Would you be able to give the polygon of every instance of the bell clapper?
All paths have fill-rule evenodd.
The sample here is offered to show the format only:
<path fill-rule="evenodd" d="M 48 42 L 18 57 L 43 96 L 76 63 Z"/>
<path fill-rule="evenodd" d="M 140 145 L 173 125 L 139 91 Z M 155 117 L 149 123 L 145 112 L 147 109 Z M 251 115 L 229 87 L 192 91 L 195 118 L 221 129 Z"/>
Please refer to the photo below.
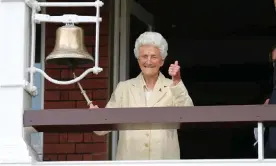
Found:
<path fill-rule="evenodd" d="M 86 101 L 88 106 L 91 104 L 93 105 L 92 102 L 87 95 L 85 91 L 85 89 L 84 91 L 80 83 L 78 81 L 77 83 L 82 95 L 83 95 Z M 76 76 L 74 72 L 73 73 L 73 77 L 76 78 Z"/>

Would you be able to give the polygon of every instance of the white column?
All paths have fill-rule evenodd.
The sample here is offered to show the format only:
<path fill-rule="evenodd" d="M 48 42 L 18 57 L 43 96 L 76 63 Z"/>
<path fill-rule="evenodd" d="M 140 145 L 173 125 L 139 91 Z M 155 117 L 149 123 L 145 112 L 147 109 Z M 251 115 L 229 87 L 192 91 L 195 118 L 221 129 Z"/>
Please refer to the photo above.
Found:
<path fill-rule="evenodd" d="M 30 9 L 24 2 L 24 0 L 2 0 L 0 7 L 0 81 L 0 165 L 3 164 L 13 163 L 26 164 L 31 163 L 32 159 L 29 153 L 28 146 L 24 141 L 23 118 L 23 110 L 26 109 L 31 108 L 31 96 L 25 92 L 23 87 L 24 83 L 24 80 L 28 80 L 26 70 L 29 60 L 30 46 L 29 42 L 30 34 Z"/>

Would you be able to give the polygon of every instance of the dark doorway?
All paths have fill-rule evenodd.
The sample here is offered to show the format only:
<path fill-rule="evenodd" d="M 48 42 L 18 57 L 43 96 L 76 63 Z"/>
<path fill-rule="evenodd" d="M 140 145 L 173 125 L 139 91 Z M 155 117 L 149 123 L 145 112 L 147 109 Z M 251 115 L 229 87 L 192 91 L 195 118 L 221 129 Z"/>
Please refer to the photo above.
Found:
<path fill-rule="evenodd" d="M 232 105 L 263 104 L 271 89 L 270 77 L 272 73 L 271 66 L 268 61 L 268 55 L 272 45 L 276 44 L 276 15 L 273 0 L 262 1 L 258 0 L 241 0 L 221 1 L 213 0 L 203 1 L 188 0 L 184 1 L 174 0 L 167 1 L 157 0 L 135 0 L 155 16 L 155 31 L 162 33 L 169 43 L 169 54 L 162 71 L 168 78 L 167 69 L 171 63 L 178 59 L 181 66 L 182 78 L 194 102 L 195 106 L 208 105 Z M 256 151 L 254 147 L 253 126 L 241 126 L 238 128 L 223 128 L 218 126 L 217 128 L 200 128 L 189 130 L 179 131 L 179 137 L 181 148 L 181 159 L 187 159 L 252 158 L 256 158 Z M 132 16 L 131 18 L 130 69 L 130 78 L 136 77 L 140 71 L 133 53 L 134 43 L 139 34 L 147 30 L 147 26 L 140 23 L 138 19 Z"/>

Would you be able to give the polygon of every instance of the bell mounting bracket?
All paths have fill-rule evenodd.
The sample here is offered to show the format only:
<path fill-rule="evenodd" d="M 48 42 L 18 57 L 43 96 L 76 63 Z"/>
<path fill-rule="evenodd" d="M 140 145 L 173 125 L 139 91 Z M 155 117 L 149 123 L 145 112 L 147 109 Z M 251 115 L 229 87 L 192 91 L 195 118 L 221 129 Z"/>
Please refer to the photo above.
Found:
<path fill-rule="evenodd" d="M 61 22 L 65 24 L 68 23 L 78 24 L 79 23 L 95 22 L 99 21 L 100 23 L 102 20 L 102 18 L 100 17 L 98 18 L 94 16 L 79 16 L 75 14 L 65 14 L 61 16 L 51 16 L 47 14 L 35 14 L 34 19 L 35 22 L 39 24 L 41 22 L 48 22 L 59 23 Z"/>
<path fill-rule="evenodd" d="M 34 96 L 38 95 L 37 89 L 34 85 L 34 73 L 38 72 L 49 81 L 55 84 L 63 85 L 67 85 L 72 84 L 78 82 L 90 73 L 98 74 L 104 70 L 99 66 L 99 40 L 100 22 L 103 20 L 100 16 L 100 9 L 104 4 L 101 0 L 96 0 L 93 2 L 39 2 L 35 0 L 25 0 L 25 2 L 32 10 L 32 15 L 31 22 L 32 20 L 31 34 L 32 38 L 31 39 L 31 58 L 30 67 L 26 70 L 30 75 L 30 81 L 25 81 L 24 87 L 27 92 Z M 34 66 L 35 62 L 35 44 L 36 26 L 34 25 L 41 23 L 41 22 L 58 23 L 70 24 L 85 23 L 96 23 L 95 46 L 95 66 L 86 70 L 80 75 L 71 80 L 67 81 L 62 81 L 51 78 L 49 75 L 42 70 Z M 81 16 L 74 14 L 65 14 L 61 16 L 51 16 L 47 14 L 38 14 L 42 7 L 96 7 L 96 16 Z"/>

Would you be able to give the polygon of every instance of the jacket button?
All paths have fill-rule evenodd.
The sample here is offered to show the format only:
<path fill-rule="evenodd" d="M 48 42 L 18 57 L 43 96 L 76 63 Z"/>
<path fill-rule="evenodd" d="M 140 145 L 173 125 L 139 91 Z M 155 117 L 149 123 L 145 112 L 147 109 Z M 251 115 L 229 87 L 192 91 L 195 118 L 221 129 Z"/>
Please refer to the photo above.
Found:
<path fill-rule="evenodd" d="M 146 134 L 147 138 L 149 135 L 147 132 Z"/>
<path fill-rule="evenodd" d="M 146 142 L 144 145 L 145 147 L 149 147 L 149 146 Z"/>

